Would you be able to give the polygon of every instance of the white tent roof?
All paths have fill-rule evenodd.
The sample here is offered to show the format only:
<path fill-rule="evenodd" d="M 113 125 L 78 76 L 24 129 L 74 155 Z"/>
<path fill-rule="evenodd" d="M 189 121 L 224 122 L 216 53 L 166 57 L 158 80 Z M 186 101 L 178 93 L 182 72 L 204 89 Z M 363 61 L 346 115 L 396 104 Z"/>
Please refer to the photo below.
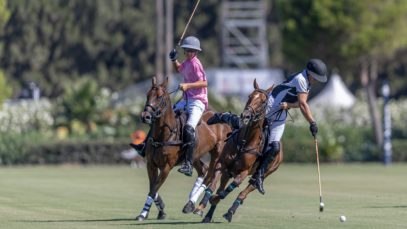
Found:
<path fill-rule="evenodd" d="M 349 91 L 339 75 L 334 73 L 330 78 L 327 84 L 320 93 L 310 100 L 309 105 L 313 107 L 323 107 L 342 108 L 346 109 L 352 107 L 355 101 L 355 98 L 351 92 Z"/>

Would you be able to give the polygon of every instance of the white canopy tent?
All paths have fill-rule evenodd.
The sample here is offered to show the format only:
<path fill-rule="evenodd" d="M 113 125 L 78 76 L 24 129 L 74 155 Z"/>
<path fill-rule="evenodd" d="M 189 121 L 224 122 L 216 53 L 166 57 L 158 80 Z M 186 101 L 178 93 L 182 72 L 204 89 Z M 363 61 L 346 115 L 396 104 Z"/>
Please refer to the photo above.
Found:
<path fill-rule="evenodd" d="M 355 98 L 351 92 L 349 91 L 339 75 L 334 73 L 330 78 L 327 84 L 322 91 L 309 101 L 309 105 L 314 108 L 323 107 L 327 108 L 328 107 L 330 108 L 347 109 L 351 108 L 355 102 Z"/>

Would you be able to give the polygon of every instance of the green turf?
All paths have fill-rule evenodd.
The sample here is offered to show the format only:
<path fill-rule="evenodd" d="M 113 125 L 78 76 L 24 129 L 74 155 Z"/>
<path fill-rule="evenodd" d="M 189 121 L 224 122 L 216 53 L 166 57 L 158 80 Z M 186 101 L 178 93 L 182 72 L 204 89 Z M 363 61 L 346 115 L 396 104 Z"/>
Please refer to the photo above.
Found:
<path fill-rule="evenodd" d="M 201 218 L 195 215 L 185 215 L 181 213 L 194 179 L 183 176 L 174 170 L 160 192 L 166 204 L 167 219 L 162 221 L 155 220 L 158 211 L 153 204 L 149 220 L 137 223 L 134 219 L 142 208 L 147 195 L 148 183 L 145 169 L 133 169 L 127 166 L 100 166 L 82 167 L 78 166 L 20 167 L 0 168 L 0 228 L 28 228 L 33 229 L 42 228 L 177 228 L 342 228 L 374 229 L 393 228 L 407 228 L 407 165 L 394 165 L 390 167 L 379 165 L 322 165 L 322 187 L 325 209 L 323 213 L 319 213 L 319 196 L 317 178 L 317 171 L 315 165 L 297 165 L 283 164 L 278 171 L 266 180 L 266 196 L 253 192 L 235 214 L 232 223 L 227 223 L 222 217 L 238 193 L 236 189 L 225 201 L 221 202 L 214 217 L 214 224 L 200 224 Z M 339 222 L 339 215 L 345 215 L 348 220 L 344 223 Z"/>

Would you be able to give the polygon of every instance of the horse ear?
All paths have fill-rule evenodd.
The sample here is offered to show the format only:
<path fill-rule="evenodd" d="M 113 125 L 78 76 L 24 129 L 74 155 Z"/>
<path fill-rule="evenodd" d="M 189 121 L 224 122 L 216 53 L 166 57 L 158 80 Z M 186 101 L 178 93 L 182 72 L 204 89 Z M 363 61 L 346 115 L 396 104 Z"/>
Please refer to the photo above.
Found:
<path fill-rule="evenodd" d="M 255 78 L 253 83 L 254 89 L 259 89 L 259 86 Z"/>
<path fill-rule="evenodd" d="M 154 76 L 152 80 L 152 85 L 153 87 L 156 86 L 157 82 L 157 80 L 155 76 Z"/>
<path fill-rule="evenodd" d="M 274 86 L 274 84 L 266 90 L 267 92 L 268 93 L 269 93 L 273 90 Z"/>
<path fill-rule="evenodd" d="M 163 83 L 162 82 L 161 86 L 166 89 L 168 84 L 168 77 L 169 76 L 165 77 L 165 79 Z"/>

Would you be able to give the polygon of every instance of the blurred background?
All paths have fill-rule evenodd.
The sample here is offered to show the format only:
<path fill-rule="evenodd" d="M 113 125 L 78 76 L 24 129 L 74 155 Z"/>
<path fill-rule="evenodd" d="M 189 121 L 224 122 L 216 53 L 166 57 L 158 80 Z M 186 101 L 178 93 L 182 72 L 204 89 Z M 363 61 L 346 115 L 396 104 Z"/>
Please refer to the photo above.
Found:
<path fill-rule="evenodd" d="M 174 90 L 181 77 L 173 74 L 168 54 L 177 44 L 197 1 L 157 0 L 152 1 L 130 0 L 35 0 L 0 0 L 0 165 L 77 163 L 84 164 L 100 164 L 125 163 L 121 152 L 128 150 L 135 131 L 148 131 L 148 126 L 141 123 L 139 118 L 145 102 L 145 95 L 151 84 L 152 77 L 156 75 L 161 82 L 167 75 L 171 83 L 169 90 Z M 309 102 L 320 127 L 319 135 L 320 159 L 325 162 L 383 162 L 387 164 L 407 161 L 407 80 L 407 1 L 391 0 L 384 1 L 376 0 L 345 1 L 327 0 L 252 0 L 248 1 L 216 0 L 200 1 L 186 34 L 199 37 L 203 51 L 199 55 L 208 76 L 210 109 L 217 111 L 230 111 L 240 114 L 255 78 L 263 89 L 282 81 L 291 74 L 303 69 L 309 58 L 318 58 L 325 61 L 329 70 L 328 84 L 319 84 L 313 90 Z M 285 162 L 315 162 L 313 140 L 305 120 L 299 111 L 293 110 L 284 135 Z M 182 60 L 182 50 L 178 48 Z M 174 100 L 182 95 L 176 94 Z"/>

